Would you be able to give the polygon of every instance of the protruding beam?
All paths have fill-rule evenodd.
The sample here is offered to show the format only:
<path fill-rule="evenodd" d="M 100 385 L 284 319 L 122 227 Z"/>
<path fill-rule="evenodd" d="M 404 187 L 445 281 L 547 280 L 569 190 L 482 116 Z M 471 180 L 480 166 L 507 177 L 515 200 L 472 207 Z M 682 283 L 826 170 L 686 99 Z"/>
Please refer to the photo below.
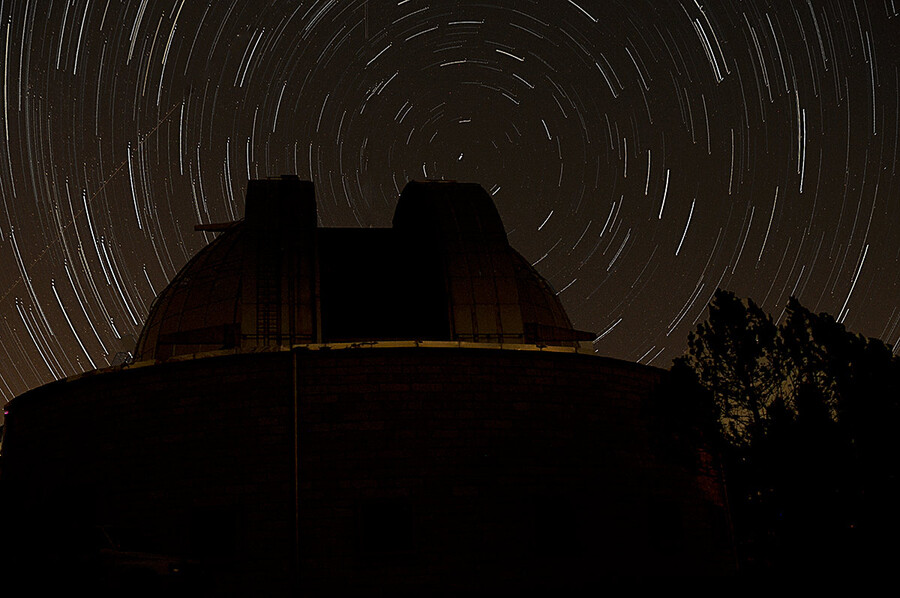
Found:
<path fill-rule="evenodd" d="M 237 223 L 239 221 L 234 221 L 232 222 L 219 223 L 201 224 L 197 224 L 193 227 L 195 231 L 215 232 L 222 232 L 226 230 Z"/>

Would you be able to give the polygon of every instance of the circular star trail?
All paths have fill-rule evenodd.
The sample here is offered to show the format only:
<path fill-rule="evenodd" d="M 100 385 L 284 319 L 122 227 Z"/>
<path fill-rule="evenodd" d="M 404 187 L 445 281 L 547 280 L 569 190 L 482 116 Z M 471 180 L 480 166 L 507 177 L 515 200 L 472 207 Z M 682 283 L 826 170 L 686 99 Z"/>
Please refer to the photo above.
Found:
<path fill-rule="evenodd" d="M 717 286 L 751 297 L 778 318 L 791 294 L 815 311 L 829 311 L 851 329 L 895 343 L 899 334 L 900 182 L 897 175 L 900 111 L 900 4 L 895 0 L 680 0 L 365 1 L 2 0 L 2 130 L 0 134 L 0 397 L 5 400 L 47 381 L 109 364 L 117 352 L 130 350 L 155 295 L 211 236 L 193 232 L 193 225 L 240 218 L 247 179 L 295 173 L 316 183 L 322 226 L 388 226 L 400 190 L 409 179 L 442 178 L 481 183 L 492 195 L 508 229 L 510 242 L 552 282 L 578 329 L 595 331 L 597 353 L 664 367 L 679 353 Z"/>

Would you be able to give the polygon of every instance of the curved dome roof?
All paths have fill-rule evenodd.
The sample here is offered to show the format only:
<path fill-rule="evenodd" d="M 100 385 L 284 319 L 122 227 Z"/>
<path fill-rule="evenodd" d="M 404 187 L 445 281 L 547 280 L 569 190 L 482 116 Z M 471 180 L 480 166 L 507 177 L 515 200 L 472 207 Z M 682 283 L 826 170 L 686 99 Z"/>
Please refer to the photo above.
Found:
<path fill-rule="evenodd" d="M 136 359 L 163 358 L 182 353 L 234 347 L 239 333 L 243 239 L 244 227 L 238 222 L 195 255 L 155 300 L 136 347 Z M 184 347 L 184 351 L 175 350 L 179 345 Z"/>
<path fill-rule="evenodd" d="M 479 185 L 434 181 L 409 183 L 401 194 L 391 229 L 317 228 L 313 183 L 288 176 L 248 182 L 246 219 L 231 224 L 199 227 L 222 234 L 190 260 L 154 302 L 136 347 L 135 360 L 164 360 L 175 356 L 228 348 L 252 349 L 300 344 L 394 340 L 437 340 L 577 346 L 577 341 L 593 339 L 592 334 L 575 331 L 553 289 L 520 254 L 509 246 L 500 217 L 489 195 Z"/>

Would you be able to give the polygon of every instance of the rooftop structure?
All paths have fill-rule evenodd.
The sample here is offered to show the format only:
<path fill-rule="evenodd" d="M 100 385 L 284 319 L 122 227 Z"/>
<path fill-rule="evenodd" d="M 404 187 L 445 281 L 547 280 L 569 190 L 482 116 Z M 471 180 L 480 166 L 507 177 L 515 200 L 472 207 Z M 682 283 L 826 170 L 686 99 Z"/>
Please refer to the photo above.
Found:
<path fill-rule="evenodd" d="M 302 344 L 407 340 L 577 346 L 578 340 L 592 340 L 595 335 L 575 330 L 551 287 L 508 242 L 504 228 L 490 196 L 477 184 L 432 181 L 409 183 L 401 194 L 391 229 L 318 228 L 313 184 L 288 175 L 277 179 L 249 181 L 245 219 L 231 224 L 198 227 L 223 233 L 192 259 L 155 301 L 136 347 L 135 360 L 161 359 L 213 350 L 239 348 L 243 350 Z"/>

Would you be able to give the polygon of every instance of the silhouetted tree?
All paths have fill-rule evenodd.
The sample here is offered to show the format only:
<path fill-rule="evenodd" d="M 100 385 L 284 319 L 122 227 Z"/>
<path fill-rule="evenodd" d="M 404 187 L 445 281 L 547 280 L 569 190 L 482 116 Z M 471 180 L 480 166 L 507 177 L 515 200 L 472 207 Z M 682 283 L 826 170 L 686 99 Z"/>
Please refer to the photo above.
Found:
<path fill-rule="evenodd" d="M 665 378 L 663 383 L 651 396 L 649 403 L 650 419 L 654 426 L 653 438 L 658 445 L 657 450 L 662 454 L 692 466 L 698 466 L 696 447 L 710 447 L 717 451 L 721 438 L 717 416 L 711 393 L 701 384 L 686 358 L 682 357 L 675 360 L 669 376 Z"/>
<path fill-rule="evenodd" d="M 696 394 L 716 410 L 738 548 L 745 572 L 832 571 L 881 570 L 899 555 L 896 547 L 900 528 L 900 486 L 898 460 L 900 449 L 896 427 L 900 417 L 900 363 L 885 343 L 849 332 L 829 314 L 814 314 L 791 297 L 780 327 L 750 300 L 745 301 L 718 289 L 709 306 L 709 318 L 689 336 L 689 354 L 677 360 L 673 370 L 688 366 L 706 392 Z M 703 408 L 691 407 L 693 413 L 703 413 Z"/>
<path fill-rule="evenodd" d="M 826 313 L 814 314 L 800 304 L 796 298 L 791 297 L 786 308 L 786 317 L 780 328 L 781 345 L 783 349 L 783 355 L 789 364 L 786 370 L 789 383 L 795 390 L 805 385 L 817 388 L 822 397 L 836 417 L 840 397 L 852 388 L 855 369 L 862 359 L 866 344 L 866 338 L 848 333 L 843 326 Z"/>
<path fill-rule="evenodd" d="M 779 394 L 781 381 L 776 345 L 777 329 L 770 316 L 748 299 L 745 303 L 732 293 L 718 289 L 709 305 L 709 319 L 699 325 L 696 332 L 690 332 L 688 362 L 697 375 L 700 383 L 712 393 L 724 439 L 733 445 L 749 445 L 764 433 L 768 407 Z"/>
<path fill-rule="evenodd" d="M 782 333 L 798 373 L 797 377 L 817 390 L 827 404 L 832 418 L 828 425 L 835 429 L 829 446 L 832 469 L 837 475 L 832 492 L 842 498 L 832 511 L 851 536 L 851 543 L 860 547 L 896 542 L 896 535 L 900 528 L 897 515 L 898 491 L 898 457 L 900 450 L 896 429 L 900 416 L 900 365 L 889 347 L 879 340 L 848 332 L 828 314 L 812 314 L 792 298 L 788 306 L 788 316 Z M 871 554 L 868 560 L 875 562 L 877 555 Z M 816 428 L 826 428 L 821 422 Z"/>

